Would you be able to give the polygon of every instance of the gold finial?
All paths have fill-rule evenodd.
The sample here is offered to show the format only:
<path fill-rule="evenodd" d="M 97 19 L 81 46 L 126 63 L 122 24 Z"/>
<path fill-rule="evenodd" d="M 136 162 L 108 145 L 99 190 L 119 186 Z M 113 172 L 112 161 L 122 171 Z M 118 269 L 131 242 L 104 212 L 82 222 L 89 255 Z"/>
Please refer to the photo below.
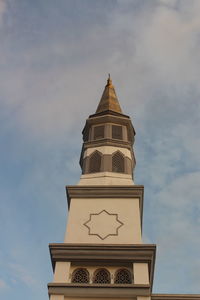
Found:
<path fill-rule="evenodd" d="M 112 86 L 112 81 L 110 76 L 110 72 L 108 75 L 107 84 L 107 86 Z"/>

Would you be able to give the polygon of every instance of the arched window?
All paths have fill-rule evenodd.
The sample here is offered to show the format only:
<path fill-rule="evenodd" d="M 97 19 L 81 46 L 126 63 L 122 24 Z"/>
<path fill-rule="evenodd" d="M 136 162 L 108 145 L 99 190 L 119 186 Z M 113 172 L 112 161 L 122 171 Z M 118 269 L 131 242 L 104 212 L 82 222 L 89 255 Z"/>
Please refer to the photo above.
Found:
<path fill-rule="evenodd" d="M 109 271 L 108 271 L 105 269 L 100 269 L 96 271 L 94 277 L 93 283 L 97 283 L 102 284 L 110 283 L 111 282 L 110 275 Z"/>
<path fill-rule="evenodd" d="M 82 268 L 81 268 L 74 270 L 74 271 L 72 275 L 72 283 L 89 283 L 89 273 L 86 269 Z"/>
<path fill-rule="evenodd" d="M 130 271 L 126 269 L 121 269 L 116 272 L 114 282 L 117 284 L 131 284 L 132 282 L 132 276 Z"/>
<path fill-rule="evenodd" d="M 91 173 L 100 172 L 101 168 L 101 156 L 100 152 L 96 151 L 93 153 L 92 153 L 89 159 L 89 173 Z"/>
<path fill-rule="evenodd" d="M 124 158 L 122 154 L 121 155 L 121 151 L 120 153 L 119 151 L 115 153 L 112 158 L 112 172 L 115 172 L 124 173 L 125 169 L 124 164 Z"/>

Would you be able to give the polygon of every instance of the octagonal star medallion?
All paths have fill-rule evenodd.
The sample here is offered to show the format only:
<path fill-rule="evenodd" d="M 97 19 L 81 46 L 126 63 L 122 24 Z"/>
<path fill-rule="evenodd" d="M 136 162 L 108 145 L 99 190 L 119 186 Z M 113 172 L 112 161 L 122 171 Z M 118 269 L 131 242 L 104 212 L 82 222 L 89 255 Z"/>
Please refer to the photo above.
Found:
<path fill-rule="evenodd" d="M 118 214 L 114 214 L 110 213 L 105 210 L 102 210 L 102 211 L 98 213 L 90 214 L 89 220 L 84 223 L 83 225 L 87 227 L 89 231 L 88 234 L 91 235 L 95 235 L 99 237 L 99 238 L 103 240 L 107 238 L 109 236 L 117 236 L 119 228 L 124 225 L 118 218 Z"/>

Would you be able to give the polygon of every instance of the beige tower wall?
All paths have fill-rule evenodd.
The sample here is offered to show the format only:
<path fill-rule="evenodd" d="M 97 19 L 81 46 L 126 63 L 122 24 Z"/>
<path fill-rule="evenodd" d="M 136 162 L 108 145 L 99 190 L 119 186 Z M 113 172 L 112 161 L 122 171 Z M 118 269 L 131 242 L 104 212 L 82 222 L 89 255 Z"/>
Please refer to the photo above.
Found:
<path fill-rule="evenodd" d="M 65 299 L 64 295 L 51 295 L 50 298 L 50 300 L 65 300 L 66 298 Z"/>
<path fill-rule="evenodd" d="M 115 173 L 111 172 L 100 172 L 98 173 L 86 174 L 82 175 L 78 184 L 79 185 L 84 185 L 82 186 L 91 185 L 106 185 L 110 186 L 115 185 L 133 185 L 134 183 L 132 177 L 132 175 Z"/>
<path fill-rule="evenodd" d="M 86 298 L 80 297 L 82 298 L 75 297 L 77 298 L 72 297 L 74 298 L 70 297 L 64 297 L 63 300 L 81 300 L 79 299 L 84 300 L 89 300 L 87 299 L 92 300 L 115 300 L 119 299 L 120 300 L 135 300 L 137 299 L 132 297 L 130 298 L 120 298 L 122 297 L 116 298 L 118 297 L 112 298 L 108 297 L 108 298 L 103 297 L 102 299 L 102 297 L 90 298 Z M 143 297 L 148 299 L 139 299 L 142 300 L 148 300 L 151 298 L 147 297 Z M 142 296 L 141 298 L 143 298 Z"/>
<path fill-rule="evenodd" d="M 148 264 L 146 263 L 134 263 L 133 266 L 134 282 L 136 284 L 149 284 L 149 275 Z"/>
<path fill-rule="evenodd" d="M 80 243 L 113 244 L 141 244 L 141 226 L 139 202 L 138 198 L 131 199 L 129 198 L 95 198 L 89 199 L 73 198 L 71 201 L 67 227 L 65 238 L 65 243 Z"/>
<path fill-rule="evenodd" d="M 56 262 L 54 274 L 54 278 L 53 282 L 67 282 L 65 283 L 69 282 L 69 277 L 70 267 L 71 263 L 69 262 L 58 262 L 60 261 Z"/>

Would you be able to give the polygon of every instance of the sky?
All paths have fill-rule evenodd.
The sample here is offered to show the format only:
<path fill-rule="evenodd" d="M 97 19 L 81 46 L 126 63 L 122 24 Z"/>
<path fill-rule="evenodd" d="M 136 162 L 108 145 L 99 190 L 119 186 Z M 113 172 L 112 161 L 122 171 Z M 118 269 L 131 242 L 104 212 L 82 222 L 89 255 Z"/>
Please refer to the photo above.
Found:
<path fill-rule="evenodd" d="M 82 144 L 81 132 L 87 117 L 95 111 L 106 83 L 107 76 L 110 72 L 123 112 L 131 117 L 136 133 L 136 139 L 134 147 L 137 163 L 135 171 L 135 183 L 145 185 L 143 232 L 144 243 L 157 243 L 157 251 L 153 293 L 200 293 L 200 110 L 200 0 L 17 0 L 0 0 L 0 207 L 0 298 L 6 300 L 11 299 L 48 300 L 47 283 L 52 281 L 52 271 L 48 247 L 48 243 L 63 242 L 66 224 L 67 208 L 65 186 L 78 183 L 80 176 L 79 158 Z"/>

